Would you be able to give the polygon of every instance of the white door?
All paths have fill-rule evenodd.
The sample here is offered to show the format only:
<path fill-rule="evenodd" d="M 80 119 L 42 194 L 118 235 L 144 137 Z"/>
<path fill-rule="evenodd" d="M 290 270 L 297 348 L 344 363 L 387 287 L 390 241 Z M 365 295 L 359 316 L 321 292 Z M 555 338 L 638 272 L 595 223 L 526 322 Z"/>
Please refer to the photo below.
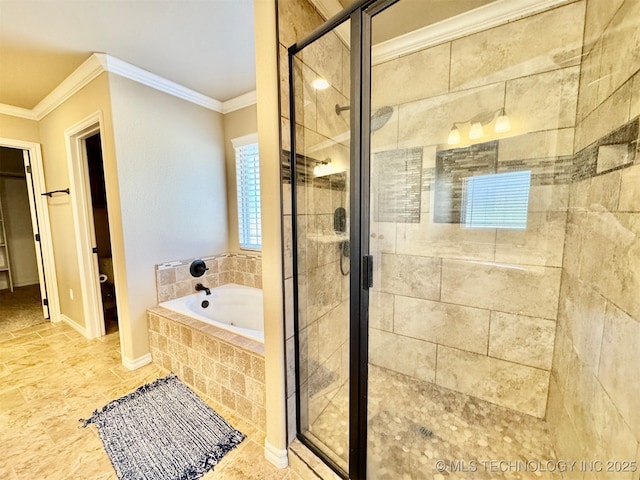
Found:
<path fill-rule="evenodd" d="M 23 150 L 23 156 L 29 200 L 31 215 L 32 227 L 35 238 L 35 245 L 39 279 L 44 317 L 48 319 L 50 318 L 47 295 L 46 281 L 44 272 L 42 250 L 40 240 L 40 231 L 38 221 L 38 217 L 35 202 L 33 183 L 29 154 L 28 150 Z"/>

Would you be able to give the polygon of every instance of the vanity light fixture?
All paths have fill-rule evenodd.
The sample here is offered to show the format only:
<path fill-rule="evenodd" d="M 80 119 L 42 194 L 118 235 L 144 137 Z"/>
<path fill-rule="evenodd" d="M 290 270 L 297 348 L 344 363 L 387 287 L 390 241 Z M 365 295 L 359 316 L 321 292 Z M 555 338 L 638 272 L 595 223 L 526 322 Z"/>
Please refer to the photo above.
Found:
<path fill-rule="evenodd" d="M 500 114 L 497 118 L 494 127 L 494 131 L 497 133 L 503 133 L 509 131 L 511 127 L 509 118 L 507 116 L 504 108 L 502 108 Z"/>
<path fill-rule="evenodd" d="M 313 172 L 314 177 L 319 177 L 327 175 L 333 173 L 333 167 L 331 159 L 328 159 L 319 163 L 314 167 Z"/>
<path fill-rule="evenodd" d="M 460 143 L 461 137 L 458 125 L 462 125 L 469 124 L 470 126 L 468 135 L 469 139 L 474 140 L 481 139 L 484 135 L 484 126 L 489 124 L 495 120 L 493 131 L 496 133 L 505 133 L 511 129 L 510 121 L 503 107 L 495 111 L 481 113 L 468 120 L 460 122 L 453 122 L 447 141 L 448 145 L 456 145 Z"/>
<path fill-rule="evenodd" d="M 469 138 L 472 139 L 477 139 L 482 137 L 484 133 L 483 128 L 481 122 L 474 122 L 471 126 L 469 132 Z"/>
<path fill-rule="evenodd" d="M 328 81 L 323 78 L 319 77 L 318 77 L 311 82 L 312 87 L 317 90 L 323 90 L 327 89 L 330 85 Z"/>
<path fill-rule="evenodd" d="M 455 123 L 454 123 L 449 133 L 448 140 L 447 144 L 451 145 L 455 145 L 459 143 L 460 143 L 461 138 L 459 130 L 456 125 Z"/>

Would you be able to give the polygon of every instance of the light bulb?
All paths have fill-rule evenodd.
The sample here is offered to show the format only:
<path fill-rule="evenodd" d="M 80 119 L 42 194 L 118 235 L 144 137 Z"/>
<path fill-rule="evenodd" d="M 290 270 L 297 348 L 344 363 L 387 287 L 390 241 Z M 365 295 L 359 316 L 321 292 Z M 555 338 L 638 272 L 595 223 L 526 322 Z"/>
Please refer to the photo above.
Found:
<path fill-rule="evenodd" d="M 328 175 L 332 173 L 333 169 L 333 167 L 331 161 L 329 161 L 323 165 L 323 175 Z"/>
<path fill-rule="evenodd" d="M 503 110 L 500 116 L 497 117 L 494 127 L 494 131 L 497 133 L 501 133 L 508 132 L 511 127 L 509 118 Z"/>
<path fill-rule="evenodd" d="M 447 143 L 450 145 L 455 145 L 459 143 L 461 138 L 460 133 L 458 129 L 454 124 L 451 129 L 449 134 Z"/>
<path fill-rule="evenodd" d="M 483 128 L 481 123 L 480 122 L 476 122 L 471 125 L 471 127 L 469 133 L 469 138 L 472 139 L 477 139 L 482 137 L 483 135 Z"/>
<path fill-rule="evenodd" d="M 323 90 L 327 89 L 330 85 L 328 81 L 322 78 L 315 78 L 311 83 L 312 87 L 317 90 Z"/>
<path fill-rule="evenodd" d="M 333 173 L 333 167 L 332 162 L 330 159 L 329 161 L 323 162 L 315 166 L 313 170 L 313 175 L 316 177 L 320 177 L 328 175 L 332 173 Z"/>

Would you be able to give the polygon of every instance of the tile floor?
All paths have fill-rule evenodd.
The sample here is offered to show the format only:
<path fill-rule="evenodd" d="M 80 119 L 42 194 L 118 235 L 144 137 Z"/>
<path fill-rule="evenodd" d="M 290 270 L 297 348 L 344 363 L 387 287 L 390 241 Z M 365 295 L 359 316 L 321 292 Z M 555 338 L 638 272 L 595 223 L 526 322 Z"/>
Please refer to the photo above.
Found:
<path fill-rule="evenodd" d="M 22 287 L 16 287 L 12 293 L 9 289 L 0 290 L 0 334 L 46 322 L 43 312 L 41 302 L 39 285 L 30 285 Z"/>
<path fill-rule="evenodd" d="M 116 479 L 115 474 L 94 427 L 80 429 L 78 419 L 89 417 L 94 410 L 144 384 L 168 373 L 165 369 L 153 364 L 134 371 L 127 370 L 120 364 L 119 341 L 117 333 L 108 335 L 98 340 L 87 340 L 67 325 L 46 323 L 27 328 L 0 333 L 0 478 L 4 480 L 29 479 L 71 480 Z M 204 476 L 204 480 L 231 479 L 300 480 L 299 476 L 289 469 L 278 470 L 264 459 L 263 450 L 264 433 L 240 419 L 210 399 L 200 394 L 202 398 L 235 427 L 247 435 L 247 439 L 223 458 L 213 471 Z"/>

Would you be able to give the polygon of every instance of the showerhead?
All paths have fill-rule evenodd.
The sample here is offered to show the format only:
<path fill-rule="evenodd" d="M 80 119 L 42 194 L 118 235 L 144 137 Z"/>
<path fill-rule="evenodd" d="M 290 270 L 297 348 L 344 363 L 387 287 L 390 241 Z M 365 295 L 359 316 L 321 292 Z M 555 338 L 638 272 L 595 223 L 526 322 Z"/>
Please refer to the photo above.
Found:
<path fill-rule="evenodd" d="M 375 111 L 371 117 L 371 131 L 372 133 L 378 130 L 384 126 L 389 120 L 393 113 L 393 108 L 389 106 L 384 106 Z"/>
<path fill-rule="evenodd" d="M 389 106 L 385 106 L 380 108 L 373 113 L 371 117 L 371 121 L 370 126 L 372 133 L 378 130 L 384 126 L 389 120 L 393 113 L 393 108 Z M 335 110 L 337 115 L 340 115 L 342 111 L 350 110 L 350 106 L 341 106 L 336 103 Z"/>

